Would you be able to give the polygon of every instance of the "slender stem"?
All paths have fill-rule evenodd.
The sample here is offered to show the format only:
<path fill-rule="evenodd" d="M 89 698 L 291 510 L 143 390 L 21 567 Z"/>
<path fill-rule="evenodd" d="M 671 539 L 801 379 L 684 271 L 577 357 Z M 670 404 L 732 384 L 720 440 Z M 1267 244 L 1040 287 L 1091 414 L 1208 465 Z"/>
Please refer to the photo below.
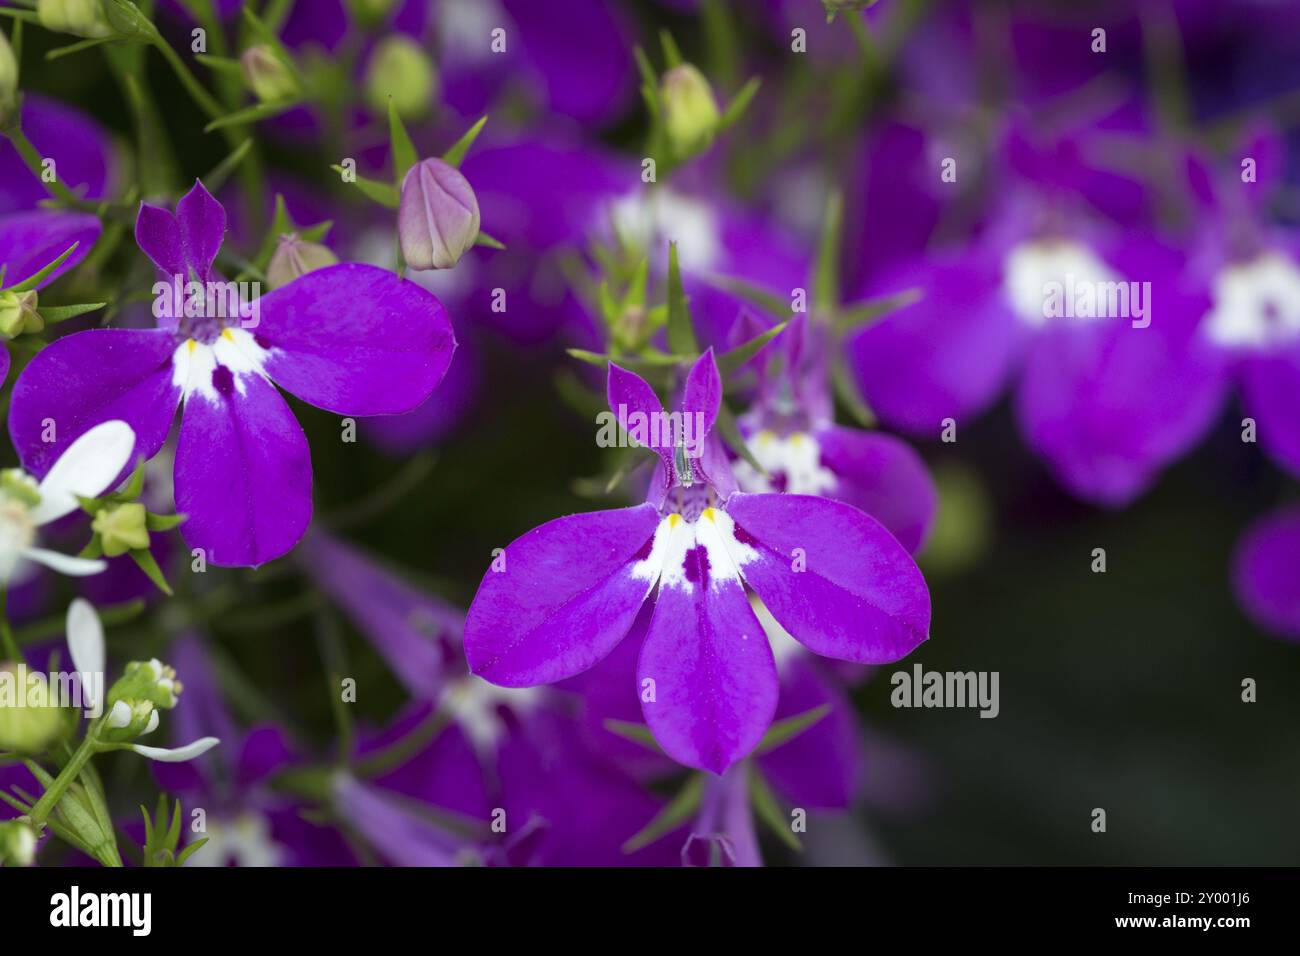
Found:
<path fill-rule="evenodd" d="M 79 198 L 58 179 L 47 182 L 43 175 L 45 171 L 40 154 L 30 142 L 19 125 L 15 125 L 3 132 L 13 145 L 29 169 L 48 189 L 55 197 L 65 202 L 74 203 L 80 202 Z"/>
<path fill-rule="evenodd" d="M 213 120 L 221 118 L 223 112 L 220 105 L 197 80 L 174 49 L 162 39 L 158 39 L 154 45 L 168 62 L 191 97 L 202 110 Z"/>
<path fill-rule="evenodd" d="M 42 826 L 68 788 L 76 779 L 98 748 L 98 735 L 103 718 L 90 723 L 86 736 L 58 776 L 34 806 L 29 816 L 33 826 Z"/>
<path fill-rule="evenodd" d="M 5 659 L 16 662 L 23 660 L 22 656 L 14 637 L 7 615 L 7 605 L 8 595 L 7 586 L 0 588 L 0 641 Z"/>

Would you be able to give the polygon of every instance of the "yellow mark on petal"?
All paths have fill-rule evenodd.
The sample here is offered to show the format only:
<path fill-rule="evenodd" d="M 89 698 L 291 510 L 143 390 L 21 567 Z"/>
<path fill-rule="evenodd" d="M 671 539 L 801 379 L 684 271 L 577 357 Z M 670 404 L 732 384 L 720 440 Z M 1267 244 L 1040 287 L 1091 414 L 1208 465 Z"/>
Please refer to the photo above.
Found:
<path fill-rule="evenodd" d="M 668 521 L 670 529 L 674 529 L 682 520 L 681 514 L 676 513 L 668 515 Z"/>
<path fill-rule="evenodd" d="M 232 332 L 229 328 L 224 328 L 221 333 L 221 337 L 229 342 L 234 343 L 235 339 Z"/>
<path fill-rule="evenodd" d="M 770 443 L 775 437 L 773 432 L 769 430 L 762 430 L 757 434 L 757 439 L 760 443 L 765 444 Z"/>
<path fill-rule="evenodd" d="M 715 518 L 715 509 L 710 507 L 705 509 L 702 513 L 702 516 L 711 522 L 714 522 Z"/>
<path fill-rule="evenodd" d="M 192 339 L 188 339 L 186 343 L 188 353 L 191 354 L 193 353 L 197 345 L 196 341 Z"/>
<path fill-rule="evenodd" d="M 795 432 L 790 435 L 789 442 L 795 447 L 801 445 L 805 438 L 804 432 Z"/>

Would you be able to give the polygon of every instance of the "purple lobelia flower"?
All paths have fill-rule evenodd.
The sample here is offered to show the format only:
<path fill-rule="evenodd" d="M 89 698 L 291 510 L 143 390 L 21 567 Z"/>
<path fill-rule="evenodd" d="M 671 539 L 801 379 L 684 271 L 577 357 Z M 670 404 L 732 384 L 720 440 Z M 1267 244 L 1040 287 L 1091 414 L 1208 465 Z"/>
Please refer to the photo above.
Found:
<path fill-rule="evenodd" d="M 1268 204 L 1279 186 L 1285 161 L 1284 145 L 1272 130 L 1258 130 L 1238 146 L 1224 171 L 1216 170 L 1194 155 L 1188 159 L 1190 190 L 1198 202 L 1200 233 L 1194 264 L 1199 275 L 1207 277 L 1210 301 L 1203 309 L 1200 330 L 1203 340 L 1223 358 L 1240 393 L 1242 408 L 1255 424 L 1259 444 L 1277 464 L 1300 477 L 1300 426 L 1295 411 L 1300 400 L 1300 244 L 1291 232 L 1277 229 L 1267 217 Z"/>
<path fill-rule="evenodd" d="M 410 411 L 430 396 L 448 367 L 456 343 L 443 307 L 431 294 L 385 270 L 352 262 L 315 270 L 257 299 L 241 295 L 212 268 L 226 229 L 224 208 L 197 182 L 172 213 L 143 203 L 136 224 L 137 242 L 168 280 L 156 286 L 158 327 L 151 330 L 103 329 L 77 333 L 55 341 L 33 360 L 15 386 L 9 421 L 11 434 L 26 469 L 42 475 L 63 448 L 86 429 L 109 418 L 122 418 L 136 430 L 143 454 L 153 456 L 166 439 L 179 404 L 183 411 L 175 464 L 175 505 L 189 517 L 181 529 L 186 542 L 218 565 L 258 565 L 288 552 L 304 534 L 311 516 L 311 464 L 305 435 L 275 384 L 308 403 L 339 414 L 362 416 Z M 183 289 L 185 308 L 176 309 L 172 291 Z"/>
<path fill-rule="evenodd" d="M 643 604 L 655 593 L 653 612 L 638 663 L 639 692 L 646 721 L 665 752 L 683 764 L 720 773 L 755 748 L 777 706 L 778 682 L 772 651 L 745 595 L 749 586 L 797 641 L 823 656 L 865 663 L 895 661 L 928 637 L 931 605 L 925 580 L 906 550 L 874 519 L 843 503 L 806 495 L 740 493 L 713 427 L 721 405 L 721 382 L 711 350 L 690 369 L 679 411 L 669 417 L 647 382 L 611 363 L 608 384 L 609 402 L 622 427 L 658 453 L 659 461 L 647 501 L 636 507 L 557 518 L 519 538 L 499 554 L 481 584 L 466 620 L 466 652 L 472 671 L 499 685 L 527 686 L 564 680 L 598 663 L 627 635 Z"/>
<path fill-rule="evenodd" d="M 828 330 L 798 314 L 774 343 L 760 373 L 759 391 L 749 412 L 740 420 L 751 452 L 766 475 L 742 459 L 734 465 L 738 486 L 744 491 L 820 495 L 849 503 L 882 522 L 911 553 L 920 550 L 937 509 L 937 491 L 920 455 L 906 443 L 890 435 L 835 425 L 829 378 Z"/>
<path fill-rule="evenodd" d="M 1112 507 L 1124 506 L 1147 489 L 1162 469 L 1193 445 L 1213 422 L 1222 398 L 1222 362 L 1194 332 L 1206 298 L 1188 276 L 1186 258 L 1140 224 L 1148 196 L 1133 180 L 1098 171 L 1085 162 L 1086 134 L 1039 142 L 1012 129 L 1006 137 L 1004 155 L 1012 172 L 1005 199 L 977 243 L 960 255 L 924 253 L 893 264 L 866 283 L 871 296 L 920 287 L 921 297 L 855 336 L 847 345 L 867 401 L 887 423 L 914 433 L 933 435 L 982 411 L 1014 376 L 1018 379 L 1014 403 L 1022 434 L 1064 487 L 1078 497 Z M 1122 232 L 1095 211 L 1109 206 L 1112 219 L 1130 223 Z"/>

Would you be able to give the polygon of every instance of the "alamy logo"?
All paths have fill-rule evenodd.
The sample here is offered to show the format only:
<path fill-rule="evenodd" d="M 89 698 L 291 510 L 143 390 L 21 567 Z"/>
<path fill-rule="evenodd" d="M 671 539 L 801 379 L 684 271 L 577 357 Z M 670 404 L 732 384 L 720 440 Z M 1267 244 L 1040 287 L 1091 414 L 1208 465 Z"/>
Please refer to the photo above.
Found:
<path fill-rule="evenodd" d="M 1133 328 L 1147 328 L 1151 323 L 1151 282 L 1077 280 L 1073 274 L 1067 274 L 1064 282 L 1050 281 L 1043 286 L 1043 318 L 1131 318 Z"/>
<path fill-rule="evenodd" d="M 171 276 L 171 281 L 157 281 L 153 287 L 154 300 L 152 310 L 155 318 L 186 319 L 238 319 L 241 328 L 256 328 L 260 323 L 260 306 L 261 284 L 257 281 L 186 281 L 184 275 Z"/>
<path fill-rule="evenodd" d="M 50 925 L 54 927 L 131 927 L 134 936 L 141 937 L 151 935 L 151 893 L 93 893 L 81 894 L 78 886 L 73 885 L 69 893 L 58 893 L 51 897 Z"/>
<path fill-rule="evenodd" d="M 896 671 L 889 680 L 895 689 L 891 692 L 891 704 L 897 708 L 980 708 L 980 718 L 996 718 L 1000 712 L 999 695 L 999 672 L 949 672 L 925 671 L 918 662 L 911 671 Z"/>
<path fill-rule="evenodd" d="M 702 412 L 656 412 L 629 411 L 626 405 L 619 404 L 616 411 L 603 411 L 597 414 L 596 421 L 599 428 L 597 435 L 597 447 L 629 447 L 629 438 L 632 445 L 656 448 L 683 448 L 688 458 L 699 458 L 703 453 L 703 443 L 706 432 L 705 417 Z M 621 421 L 624 429 L 618 428 Z"/>
<path fill-rule="evenodd" d="M 0 708 L 75 708 L 83 710 L 84 717 L 94 719 L 102 714 L 104 672 L 52 672 L 48 674 L 28 669 L 25 663 L 0 667 Z"/>

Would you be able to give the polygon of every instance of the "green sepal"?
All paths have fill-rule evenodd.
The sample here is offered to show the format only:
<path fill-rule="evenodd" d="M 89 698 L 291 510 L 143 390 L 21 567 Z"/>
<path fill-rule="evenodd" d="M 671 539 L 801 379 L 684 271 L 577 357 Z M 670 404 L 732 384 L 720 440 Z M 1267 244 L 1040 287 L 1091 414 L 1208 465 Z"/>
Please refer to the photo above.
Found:
<path fill-rule="evenodd" d="M 698 809 L 703 795 L 705 780 L 705 775 L 698 773 L 692 773 L 672 801 L 653 819 L 644 828 L 624 842 L 621 849 L 623 853 L 630 854 L 651 844 L 684 824 Z"/>
<path fill-rule="evenodd" d="M 162 592 L 169 596 L 173 595 L 173 591 L 149 549 L 138 549 L 127 552 L 136 564 Z"/>
<path fill-rule="evenodd" d="M 785 817 L 775 795 L 756 766 L 751 766 L 749 796 L 753 807 L 758 817 L 768 826 L 771 831 L 789 847 L 796 851 L 802 851 L 802 845 L 789 826 L 789 819 Z"/>
<path fill-rule="evenodd" d="M 790 741 L 823 719 L 830 710 L 830 704 L 824 704 L 815 708 L 772 723 L 755 749 L 756 755 L 763 755 Z"/>
<path fill-rule="evenodd" d="M 394 187 L 400 190 L 402 182 L 406 174 L 418 161 L 418 155 L 414 145 L 395 107 L 391 94 L 387 103 L 390 143 L 394 167 Z"/>
<path fill-rule="evenodd" d="M 442 160 L 448 164 L 458 168 L 462 162 L 488 120 L 488 116 L 484 115 L 441 156 Z"/>

